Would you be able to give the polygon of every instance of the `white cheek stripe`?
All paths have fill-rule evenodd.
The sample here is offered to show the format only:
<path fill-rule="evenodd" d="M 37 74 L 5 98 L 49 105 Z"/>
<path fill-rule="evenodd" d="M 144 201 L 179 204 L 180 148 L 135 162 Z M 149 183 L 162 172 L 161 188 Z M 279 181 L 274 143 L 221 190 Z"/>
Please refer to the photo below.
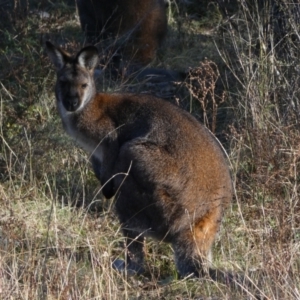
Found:
<path fill-rule="evenodd" d="M 90 90 L 86 90 L 85 92 L 84 90 L 84 94 L 80 105 L 76 111 L 78 111 L 82 110 L 89 101 L 91 97 L 90 96 Z"/>

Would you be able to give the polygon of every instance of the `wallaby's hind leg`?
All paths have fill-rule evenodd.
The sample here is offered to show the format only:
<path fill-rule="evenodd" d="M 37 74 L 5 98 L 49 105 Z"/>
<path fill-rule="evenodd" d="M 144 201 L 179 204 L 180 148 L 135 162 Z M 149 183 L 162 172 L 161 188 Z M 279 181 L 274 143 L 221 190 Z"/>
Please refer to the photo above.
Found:
<path fill-rule="evenodd" d="M 177 267 L 181 276 L 186 276 L 192 274 L 196 276 L 200 276 L 209 271 L 208 267 L 211 260 L 210 253 L 213 242 L 218 231 L 221 219 L 221 208 L 217 207 L 210 211 L 200 219 L 195 221 L 187 230 L 181 231 L 176 239 L 172 244 L 175 252 L 175 259 Z"/>

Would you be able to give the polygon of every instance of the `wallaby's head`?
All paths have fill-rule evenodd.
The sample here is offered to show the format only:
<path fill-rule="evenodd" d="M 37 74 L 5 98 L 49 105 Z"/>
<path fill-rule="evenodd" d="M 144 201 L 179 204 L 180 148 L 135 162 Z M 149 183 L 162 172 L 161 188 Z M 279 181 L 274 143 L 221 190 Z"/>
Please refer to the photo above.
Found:
<path fill-rule="evenodd" d="M 88 46 L 79 51 L 75 57 L 73 57 L 66 52 L 47 41 L 46 44 L 46 49 L 49 57 L 56 69 L 57 73 L 56 94 L 59 110 L 64 110 L 68 112 L 74 112 L 82 109 L 94 96 L 96 92 L 93 76 L 94 70 L 98 63 L 99 59 L 97 48 L 93 46 Z"/>

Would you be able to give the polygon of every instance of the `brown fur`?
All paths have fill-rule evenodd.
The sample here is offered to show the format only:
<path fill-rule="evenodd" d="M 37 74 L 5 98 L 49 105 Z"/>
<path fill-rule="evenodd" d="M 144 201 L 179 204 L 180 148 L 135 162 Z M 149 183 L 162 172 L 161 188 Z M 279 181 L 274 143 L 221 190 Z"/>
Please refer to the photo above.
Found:
<path fill-rule="evenodd" d="M 123 53 L 127 60 L 133 60 L 143 65 L 147 64 L 155 57 L 156 51 L 162 42 L 166 34 L 167 26 L 166 5 L 164 0 L 76 0 L 82 28 L 85 32 L 90 42 L 108 38 L 109 36 L 120 41 L 115 44 L 121 48 Z"/>
<path fill-rule="evenodd" d="M 143 266 L 143 237 L 148 236 L 171 243 L 174 249 L 176 262 L 180 274 L 184 276 L 193 273 L 197 275 L 202 274 L 202 269 L 220 225 L 224 210 L 230 203 L 232 196 L 232 185 L 230 174 L 224 154 L 214 136 L 192 116 L 175 105 L 148 95 L 120 94 L 110 94 L 96 93 L 92 75 L 97 62 L 97 50 L 93 47 L 87 47 L 81 50 L 75 58 L 71 58 L 47 41 L 47 49 L 49 56 L 57 69 L 57 77 L 56 92 L 58 109 L 66 131 L 78 141 L 80 145 L 90 153 L 95 173 L 104 186 L 103 194 L 109 198 L 115 195 L 117 213 L 127 240 L 127 269 L 141 273 Z M 80 82 L 83 77 L 83 83 L 89 82 L 82 95 Z M 63 79 L 70 76 L 66 91 Z M 74 89 L 73 94 L 67 91 Z"/>

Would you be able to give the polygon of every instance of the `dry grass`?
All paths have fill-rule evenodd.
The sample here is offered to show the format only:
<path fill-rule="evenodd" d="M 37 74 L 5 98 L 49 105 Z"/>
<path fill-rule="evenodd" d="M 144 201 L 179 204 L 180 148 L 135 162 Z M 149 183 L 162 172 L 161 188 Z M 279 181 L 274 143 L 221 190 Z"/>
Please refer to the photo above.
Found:
<path fill-rule="evenodd" d="M 74 5 L 69 3 L 56 4 L 46 1 L 25 1 L 26 10 L 21 6 L 21 2 L 15 1 L 14 7 L 7 2 L 3 4 L 0 31 L 0 140 L 0 299 L 278 299 L 300 299 L 300 293 L 300 227 L 299 178 L 300 146 L 299 123 L 299 56 L 278 53 L 268 40 L 268 35 L 257 35 L 263 24 L 250 8 L 245 2 L 233 20 L 222 25 L 222 42 L 220 32 L 207 35 L 196 19 L 184 19 L 184 15 L 169 17 L 172 28 L 166 45 L 155 65 L 192 70 L 185 86 L 191 93 L 180 102 L 219 134 L 227 137 L 225 145 L 229 154 L 236 191 L 236 197 L 226 215 L 214 249 L 214 264 L 218 269 L 231 271 L 237 278 L 236 285 L 213 282 L 208 278 L 178 280 L 170 246 L 150 240 L 146 241 L 146 275 L 137 277 L 128 277 L 111 269 L 111 260 L 123 256 L 123 240 L 113 208 L 113 202 L 103 199 L 100 186 L 92 174 L 86 154 L 76 147 L 63 131 L 56 112 L 53 90 L 54 74 L 43 52 L 42 41 L 49 38 L 71 49 L 78 49 L 83 42 Z M 291 18 L 291 27 L 299 37 L 297 22 Z M 50 17 L 42 18 L 41 12 L 48 12 Z M 219 111 L 226 112 L 226 118 L 221 117 Z M 107 88 L 107 81 L 100 84 Z M 221 80 L 225 85 L 220 89 Z"/>

